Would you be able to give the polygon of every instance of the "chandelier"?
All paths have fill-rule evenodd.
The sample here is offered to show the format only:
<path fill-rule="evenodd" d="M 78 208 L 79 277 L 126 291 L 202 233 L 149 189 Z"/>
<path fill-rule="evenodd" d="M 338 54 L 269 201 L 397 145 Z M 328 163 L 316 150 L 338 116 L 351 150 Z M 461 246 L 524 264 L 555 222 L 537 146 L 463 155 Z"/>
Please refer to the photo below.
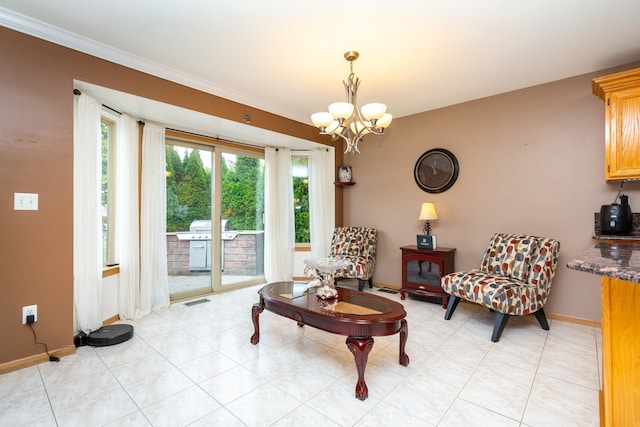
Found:
<path fill-rule="evenodd" d="M 345 154 L 352 154 L 359 153 L 358 144 L 366 134 L 383 135 L 384 129 L 389 126 L 393 115 L 386 113 L 386 105 L 381 103 L 373 103 L 367 104 L 358 109 L 356 97 L 360 81 L 353 72 L 353 62 L 359 57 L 359 53 L 355 51 L 349 51 L 344 54 L 345 59 L 350 62 L 350 73 L 346 81 L 343 81 L 346 93 L 347 101 L 333 103 L 328 106 L 329 112 L 319 112 L 311 115 L 311 119 L 314 125 L 319 128 L 321 134 L 328 134 L 332 136 L 332 141 L 341 138 L 347 143 Z"/>

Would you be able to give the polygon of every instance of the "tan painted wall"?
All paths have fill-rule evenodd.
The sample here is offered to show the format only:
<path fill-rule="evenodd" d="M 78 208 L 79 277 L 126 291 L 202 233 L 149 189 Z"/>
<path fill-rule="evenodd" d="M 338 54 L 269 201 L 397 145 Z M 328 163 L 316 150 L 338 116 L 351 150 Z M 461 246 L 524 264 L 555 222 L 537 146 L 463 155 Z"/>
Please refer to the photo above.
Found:
<path fill-rule="evenodd" d="M 566 268 L 566 263 L 593 243 L 594 214 L 602 204 L 612 203 L 619 185 L 604 181 L 604 103 L 591 93 L 591 78 L 614 71 L 606 70 L 394 120 L 384 137 L 366 137 L 360 148 L 361 154 L 343 159 L 352 166 L 355 186 L 344 191 L 345 224 L 377 227 L 381 231 L 374 282 L 399 286 L 401 282 L 401 246 L 416 243 L 416 234 L 422 234 L 423 222 L 417 220 L 420 204 L 426 201 L 434 202 L 440 219 L 431 225 L 439 246 L 457 248 L 456 269 L 466 269 L 478 266 L 490 236 L 495 232 L 526 233 L 559 239 L 561 243 L 559 266 L 547 307 L 547 312 L 600 321 L 600 293 L 598 277 Z M 460 164 L 460 175 L 455 185 L 448 191 L 434 195 L 424 192 L 414 183 L 413 170 L 418 157 L 427 150 L 438 147 L 445 148 L 456 154 Z M 640 182 L 626 183 L 624 193 L 629 195 L 633 211 L 640 211 Z M 632 63 L 615 71 L 637 67 Z"/>
<path fill-rule="evenodd" d="M 173 83 L 7 29 L 0 26 L 0 51 L 2 55 L 0 70 L 0 340 L 0 365 L 43 353 L 43 347 L 36 345 L 30 329 L 21 323 L 21 310 L 24 305 L 38 304 L 38 321 L 34 326 L 40 342 L 45 342 L 50 350 L 73 346 L 73 79 L 79 80 L 242 123 L 246 106 Z M 326 143 L 314 127 L 259 110 L 251 109 L 251 125 L 312 141 Z M 13 211 L 13 196 L 14 192 L 39 193 L 39 211 Z M 336 164 L 341 163 L 341 151 L 337 150 Z M 343 221 L 339 208 L 336 223 Z M 338 191 L 336 205 L 342 206 Z"/>

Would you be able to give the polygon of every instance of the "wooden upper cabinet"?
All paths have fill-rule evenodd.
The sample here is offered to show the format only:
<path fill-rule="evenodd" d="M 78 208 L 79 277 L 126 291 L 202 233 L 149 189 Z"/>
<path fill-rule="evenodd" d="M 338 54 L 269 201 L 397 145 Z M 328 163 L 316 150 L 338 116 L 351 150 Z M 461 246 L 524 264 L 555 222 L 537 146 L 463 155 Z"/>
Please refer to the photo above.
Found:
<path fill-rule="evenodd" d="M 592 91 L 605 102 L 605 176 L 607 180 L 640 179 L 640 68 L 592 79 Z"/>

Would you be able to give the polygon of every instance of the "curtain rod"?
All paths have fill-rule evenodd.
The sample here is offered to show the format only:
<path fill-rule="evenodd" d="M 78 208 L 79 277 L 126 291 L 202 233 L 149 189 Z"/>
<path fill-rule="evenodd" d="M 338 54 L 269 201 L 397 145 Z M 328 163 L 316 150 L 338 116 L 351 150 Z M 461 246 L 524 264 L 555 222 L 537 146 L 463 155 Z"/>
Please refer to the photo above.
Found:
<path fill-rule="evenodd" d="M 216 136 L 212 136 L 204 135 L 193 132 L 186 131 L 167 127 L 166 129 L 171 131 L 178 132 L 183 134 L 195 136 L 207 139 L 211 139 L 217 141 L 240 145 L 253 148 L 262 149 L 265 147 L 251 144 L 227 139 Z"/>
<path fill-rule="evenodd" d="M 268 146 L 261 146 L 248 143 L 240 142 L 232 140 L 221 138 L 217 136 L 213 137 L 214 136 L 209 136 L 187 131 L 171 128 L 165 128 L 168 130 L 181 133 L 200 137 L 214 140 L 224 142 L 240 145 L 253 148 L 263 149 Z M 311 151 L 311 149 L 291 149 L 291 151 L 306 152 Z M 278 150 L 278 147 L 275 147 L 276 151 Z M 329 150 L 327 147 L 326 151 L 328 152 Z"/>
<path fill-rule="evenodd" d="M 123 114 L 119 111 L 107 105 L 101 103 L 101 106 L 110 110 L 120 115 L 122 115 Z M 82 94 L 80 90 L 76 89 L 74 89 L 73 92 L 74 95 L 78 95 L 78 96 Z"/>
<path fill-rule="evenodd" d="M 295 152 L 308 152 L 313 150 L 310 148 L 291 148 L 290 151 Z M 272 147 L 277 151 L 279 150 L 279 147 Z M 324 149 L 328 152 L 329 152 L 329 149 L 328 148 Z M 284 148 L 283 146 L 282 148 Z"/>

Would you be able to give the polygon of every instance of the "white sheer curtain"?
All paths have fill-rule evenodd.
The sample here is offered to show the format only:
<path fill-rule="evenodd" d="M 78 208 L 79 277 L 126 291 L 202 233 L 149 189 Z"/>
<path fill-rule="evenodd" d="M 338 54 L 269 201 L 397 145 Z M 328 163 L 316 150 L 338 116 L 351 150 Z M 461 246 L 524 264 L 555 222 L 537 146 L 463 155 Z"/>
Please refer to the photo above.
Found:
<path fill-rule="evenodd" d="M 166 240 L 166 176 L 165 153 L 165 131 L 163 127 L 147 123 L 143 127 L 142 160 L 141 208 L 140 281 L 138 315 L 146 315 L 152 310 L 168 306 L 169 301 Z"/>
<path fill-rule="evenodd" d="M 102 247 L 101 224 L 101 129 L 100 121 L 101 104 L 86 95 L 75 95 L 74 100 L 74 178 L 73 197 L 74 203 L 73 236 L 74 260 L 73 268 L 74 274 L 74 331 L 89 333 L 100 328 L 102 324 L 101 314 L 102 304 Z"/>
<path fill-rule="evenodd" d="M 115 164 L 116 186 L 116 235 L 117 259 L 120 267 L 118 305 L 120 318 L 127 319 L 134 319 L 138 317 L 137 309 L 139 304 L 139 286 L 140 272 L 139 249 L 139 213 L 138 190 L 139 140 L 138 127 L 135 119 L 123 113 L 118 125 L 118 135 L 116 139 L 116 160 Z"/>
<path fill-rule="evenodd" d="M 265 277 L 268 282 L 286 280 L 291 280 L 293 276 L 295 237 L 293 205 L 293 187 L 291 169 L 291 153 L 289 149 L 283 148 L 275 149 L 266 147 L 265 152 L 265 257 Z"/>
<path fill-rule="evenodd" d="M 332 236 L 335 225 L 335 187 L 333 183 L 335 177 L 334 170 L 334 148 L 320 148 L 309 151 L 309 191 L 310 229 L 311 251 L 312 257 L 325 257 L 329 254 Z"/>

